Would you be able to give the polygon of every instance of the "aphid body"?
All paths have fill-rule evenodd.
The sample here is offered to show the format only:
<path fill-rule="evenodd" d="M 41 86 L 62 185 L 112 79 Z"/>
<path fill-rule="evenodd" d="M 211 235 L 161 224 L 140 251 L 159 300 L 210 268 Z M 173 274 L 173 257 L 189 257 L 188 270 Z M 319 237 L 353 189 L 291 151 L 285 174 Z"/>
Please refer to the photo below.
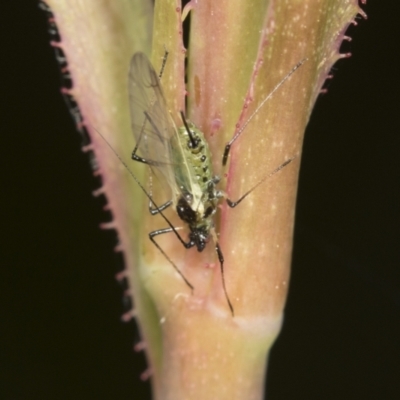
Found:
<path fill-rule="evenodd" d="M 182 111 L 181 116 L 184 126 L 177 128 L 169 114 L 159 78 L 144 53 L 137 53 L 132 57 L 129 80 L 129 86 L 132 127 L 136 140 L 136 146 L 132 154 L 134 160 L 149 165 L 155 176 L 162 182 L 166 182 L 173 199 L 158 207 L 152 197 L 152 193 L 146 193 L 150 200 L 150 210 L 152 214 L 160 213 L 170 227 L 154 231 L 149 234 L 151 240 L 164 255 L 182 277 L 189 287 L 193 288 L 174 263 L 164 252 L 155 240 L 155 236 L 166 233 L 174 233 L 185 248 L 196 247 L 199 252 L 203 251 L 212 234 L 222 271 L 223 271 L 223 256 L 216 239 L 213 219 L 219 202 L 225 196 L 216 187 L 220 180 L 218 176 L 213 175 L 210 150 L 207 142 L 202 132 L 191 123 L 186 120 Z M 172 204 L 179 217 L 189 227 L 189 236 L 187 242 L 182 238 L 177 230 L 163 214 L 163 210 Z M 233 309 L 226 290 L 223 276 L 224 291 L 230 308 L 233 315 Z"/>
<path fill-rule="evenodd" d="M 171 147 L 171 160 L 174 167 L 174 172 L 178 193 L 174 202 L 178 214 L 181 219 L 188 224 L 190 231 L 189 238 L 191 243 L 196 246 L 199 251 L 203 250 L 207 242 L 211 230 L 214 226 L 213 219 L 219 199 L 224 196 L 216 189 L 216 185 L 219 181 L 218 177 L 212 175 L 211 156 L 208 144 L 204 137 L 203 133 L 192 124 L 188 122 L 188 126 L 192 137 L 190 138 L 186 127 L 182 127 L 177 130 L 177 135 L 173 136 L 170 141 Z"/>
<path fill-rule="evenodd" d="M 172 199 L 158 206 L 152 197 L 152 190 L 147 191 L 132 173 L 133 177 L 150 201 L 149 208 L 152 214 L 160 214 L 169 226 L 149 233 L 149 238 L 180 275 L 187 285 L 193 290 L 193 286 L 155 240 L 156 236 L 172 232 L 186 249 L 196 247 L 199 252 L 203 251 L 211 236 L 213 240 L 220 265 L 223 289 L 232 315 L 234 311 L 226 289 L 224 277 L 224 257 L 219 245 L 215 231 L 214 218 L 219 203 L 224 197 L 229 207 L 235 207 L 257 187 L 268 178 L 279 171 L 291 162 L 293 158 L 287 160 L 260 181 L 236 201 L 232 201 L 216 188 L 221 179 L 213 173 L 209 146 L 202 132 L 186 119 L 182 111 L 180 111 L 183 126 L 177 128 L 169 112 L 160 82 L 161 72 L 158 76 L 147 57 L 139 52 L 132 57 L 129 75 L 129 88 L 132 129 L 137 143 L 132 154 L 133 160 L 147 164 L 160 183 L 166 183 L 170 190 Z M 231 145 L 239 136 L 258 111 L 272 95 L 305 61 L 305 59 L 295 66 L 259 105 L 240 130 L 236 132 L 231 141 L 227 143 L 223 157 L 223 165 L 225 165 Z M 178 231 L 164 214 L 163 210 L 172 205 L 179 217 L 189 228 L 188 241 L 184 240 Z"/>

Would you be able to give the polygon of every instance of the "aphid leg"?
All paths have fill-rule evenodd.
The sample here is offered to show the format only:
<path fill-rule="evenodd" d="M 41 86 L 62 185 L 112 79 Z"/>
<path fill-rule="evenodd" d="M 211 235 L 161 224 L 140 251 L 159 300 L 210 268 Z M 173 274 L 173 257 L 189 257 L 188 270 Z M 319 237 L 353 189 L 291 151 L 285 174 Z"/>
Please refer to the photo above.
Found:
<path fill-rule="evenodd" d="M 172 200 L 169 201 L 157 208 L 152 200 L 152 180 L 150 175 L 150 182 L 149 199 L 150 197 L 148 208 L 149 206 L 149 210 L 152 215 L 155 215 L 161 212 L 167 208 L 172 204 Z M 135 148 L 132 154 L 132 159 L 135 161 L 143 163 L 148 165 L 152 165 L 153 164 L 148 161 L 140 157 L 135 154 L 136 148 Z"/>
<path fill-rule="evenodd" d="M 136 146 L 131 156 L 132 160 L 143 163 L 149 165 L 151 164 L 145 159 L 137 155 L 136 152 L 137 149 Z"/>
<path fill-rule="evenodd" d="M 164 55 L 162 61 L 162 63 L 159 74 L 158 76 L 160 80 L 161 80 L 165 67 L 168 57 L 169 53 L 165 45 L 164 46 Z"/>
<path fill-rule="evenodd" d="M 160 213 L 170 206 L 172 204 L 172 200 L 170 200 L 158 207 L 155 207 L 153 202 L 151 199 L 149 202 L 149 211 L 152 215 L 156 215 Z"/>
<path fill-rule="evenodd" d="M 137 150 L 138 146 L 138 145 L 140 142 L 139 140 L 135 147 L 133 151 L 132 152 L 131 159 L 135 160 L 136 161 L 144 163 L 147 163 L 146 160 L 136 155 Z"/>
<path fill-rule="evenodd" d="M 144 135 L 144 131 L 147 121 L 147 117 L 145 113 L 145 116 L 141 126 L 140 134 L 138 138 L 135 146 L 132 152 L 131 158 L 135 160 L 140 162 L 147 163 L 145 160 L 140 157 L 136 155 L 136 153 L 141 142 L 142 138 Z M 145 137 L 145 142 L 147 139 L 147 137 Z M 147 143 L 144 145 L 147 146 Z"/>
<path fill-rule="evenodd" d="M 170 227 L 170 228 L 159 229 L 149 233 L 149 237 L 152 242 L 168 261 L 178 273 L 189 288 L 190 288 L 193 294 L 194 287 L 187 279 L 175 264 L 164 251 L 157 242 L 156 243 L 155 237 L 162 234 L 174 232 L 176 234 L 180 237 L 175 228 Z M 181 239 L 181 241 L 185 246 L 185 248 L 187 244 Z"/>
<path fill-rule="evenodd" d="M 169 201 L 157 208 L 152 200 L 152 178 L 150 175 L 150 187 L 149 194 L 150 198 L 149 205 L 149 210 L 152 215 L 156 215 L 157 214 L 164 210 L 172 204 L 172 200 Z M 139 156 L 136 153 L 138 147 L 138 143 L 134 149 L 132 153 L 131 158 L 135 161 L 143 163 L 149 165 L 150 167 L 155 164 L 154 163 Z M 150 118 L 146 112 L 145 114 L 146 120 L 149 119 L 150 123 L 152 123 L 152 122 L 149 118 Z M 145 124 L 144 122 L 143 126 L 143 128 Z M 140 139 L 142 136 L 141 134 Z"/>
<path fill-rule="evenodd" d="M 170 200 L 161 205 L 157 207 L 153 201 L 152 182 L 152 174 L 150 174 L 149 179 L 150 183 L 149 184 L 149 195 L 151 199 L 148 205 L 149 211 L 153 216 L 158 214 L 161 213 L 170 206 L 173 202 L 174 201 Z M 151 169 L 150 167 L 150 171 L 152 171 Z"/>
<path fill-rule="evenodd" d="M 147 119 L 145 118 L 142 124 L 141 131 L 136 144 L 132 152 L 131 158 L 136 161 L 148 164 L 148 161 L 147 161 L 143 158 L 137 155 L 136 153 L 141 142 L 143 136 L 144 136 L 143 132 L 147 121 Z"/>
<path fill-rule="evenodd" d="M 151 162 L 137 155 L 136 153 L 141 142 L 143 135 L 145 138 L 146 142 L 147 138 L 144 134 L 144 129 L 147 122 L 147 121 L 152 125 L 153 129 L 155 126 L 153 122 L 147 112 L 143 112 L 145 117 L 141 128 L 141 132 L 134 149 L 132 152 L 131 158 L 134 160 L 145 164 L 152 165 Z"/>
<path fill-rule="evenodd" d="M 149 193 L 151 199 L 148 204 L 149 211 L 153 216 L 158 214 L 170 206 L 173 202 L 174 201 L 170 200 L 161 205 L 162 206 L 157 207 L 152 200 L 153 198 L 153 174 L 152 169 L 150 166 L 149 183 L 149 189 L 148 193 Z"/>
<path fill-rule="evenodd" d="M 282 164 L 267 175 L 263 178 L 254 186 L 244 194 L 237 200 L 233 201 L 226 197 L 226 201 L 229 207 L 233 208 L 240 204 L 245 198 L 266 180 L 278 172 L 285 167 L 297 157 L 293 157 L 293 158 L 287 160 Z"/>
<path fill-rule="evenodd" d="M 234 309 L 230 300 L 226 287 L 224 271 L 224 257 L 222 251 L 218 242 L 217 236 L 214 227 L 211 231 L 211 234 L 213 238 L 215 244 L 215 248 L 218 258 L 220 265 L 222 284 L 225 296 L 230 310 L 233 318 L 234 316 Z"/>
<path fill-rule="evenodd" d="M 247 120 L 241 127 L 237 129 L 234 135 L 230 141 L 226 144 L 222 160 L 222 165 L 225 166 L 227 162 L 228 156 L 232 145 L 238 138 L 243 132 L 247 126 L 250 122 L 255 116 L 261 108 L 272 96 L 280 87 L 282 85 L 288 80 L 295 71 L 303 65 L 307 58 L 306 58 L 297 63 L 292 69 L 271 91 L 266 98 L 264 98 Z"/>

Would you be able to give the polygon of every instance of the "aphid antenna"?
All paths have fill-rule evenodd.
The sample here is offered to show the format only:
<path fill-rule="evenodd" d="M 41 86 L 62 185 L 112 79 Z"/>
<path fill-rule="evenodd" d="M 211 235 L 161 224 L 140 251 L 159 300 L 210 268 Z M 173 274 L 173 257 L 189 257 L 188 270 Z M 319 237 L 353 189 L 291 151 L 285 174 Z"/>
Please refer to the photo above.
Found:
<path fill-rule="evenodd" d="M 233 201 L 228 198 L 226 198 L 227 205 L 231 208 L 233 208 L 237 206 L 250 194 L 266 180 L 274 175 L 285 167 L 289 164 L 295 159 L 298 157 L 296 156 L 293 157 L 287 160 L 263 178 L 254 186 L 240 197 L 237 201 Z"/>
<path fill-rule="evenodd" d="M 257 107 L 247 120 L 234 135 L 232 139 L 226 144 L 224 152 L 222 161 L 222 165 L 225 166 L 227 161 L 228 156 L 232 145 L 238 138 L 242 134 L 245 129 L 255 116 L 261 108 L 273 95 L 291 76 L 298 69 L 308 60 L 308 58 L 304 58 L 294 66 L 290 72 L 276 85 L 268 95 Z"/>
<path fill-rule="evenodd" d="M 179 234 L 177 230 L 169 220 L 164 214 L 163 211 L 166 207 L 158 207 L 154 201 L 151 195 L 149 194 L 141 183 L 131 170 L 127 164 L 111 145 L 108 141 L 97 129 L 93 127 L 93 128 L 100 136 L 129 173 L 130 175 L 138 185 L 145 195 L 155 207 L 158 213 L 159 213 L 169 226 L 171 228 L 167 228 L 168 232 L 173 232 L 183 246 L 187 248 L 187 244 L 182 238 Z M 150 236 L 150 239 L 161 253 L 163 254 L 166 259 L 174 268 L 193 292 L 194 288 L 192 284 L 190 283 L 179 269 L 158 244 L 154 239 L 154 238 Z M 156 232 L 165 231 L 163 230 L 155 231 Z"/>
<path fill-rule="evenodd" d="M 198 144 L 193 135 L 188 125 L 183 111 L 181 109 L 180 113 L 183 123 L 187 132 L 189 136 L 192 148 L 196 148 Z"/>
<path fill-rule="evenodd" d="M 164 72 L 165 66 L 166 65 L 169 53 L 164 43 L 164 55 L 162 59 L 162 63 L 158 77 L 160 81 Z"/>

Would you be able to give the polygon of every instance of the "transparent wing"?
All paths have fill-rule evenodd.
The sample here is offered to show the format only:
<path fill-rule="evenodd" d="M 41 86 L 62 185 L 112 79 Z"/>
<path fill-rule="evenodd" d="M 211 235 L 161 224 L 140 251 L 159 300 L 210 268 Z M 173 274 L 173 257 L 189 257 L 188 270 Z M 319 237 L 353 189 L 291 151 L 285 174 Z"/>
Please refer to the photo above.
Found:
<path fill-rule="evenodd" d="M 169 186 L 174 193 L 176 184 L 174 178 L 174 169 L 171 163 L 171 157 L 170 140 L 172 135 L 176 134 L 176 128 L 169 113 L 161 85 L 157 74 L 147 57 L 144 53 L 138 52 L 132 57 L 130 65 L 128 86 L 130 103 L 131 123 L 133 133 L 135 137 L 137 149 L 137 155 L 145 159 L 151 167 L 156 176 L 160 179 L 159 172 L 165 178 Z"/>

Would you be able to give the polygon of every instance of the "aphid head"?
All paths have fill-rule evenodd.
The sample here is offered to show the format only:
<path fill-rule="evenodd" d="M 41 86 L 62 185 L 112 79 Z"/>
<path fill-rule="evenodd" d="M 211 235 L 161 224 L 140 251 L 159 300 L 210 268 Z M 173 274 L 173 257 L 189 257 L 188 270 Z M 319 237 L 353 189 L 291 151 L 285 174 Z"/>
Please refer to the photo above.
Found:
<path fill-rule="evenodd" d="M 208 241 L 210 229 L 210 225 L 208 217 L 212 215 L 214 209 L 210 206 L 206 211 L 204 216 L 201 216 L 201 214 L 192 208 L 191 201 L 192 197 L 188 194 L 187 196 L 181 196 L 177 203 L 176 209 L 178 214 L 181 219 L 188 224 L 190 231 L 189 237 L 188 248 L 196 246 L 196 247 L 199 252 L 203 251 Z"/>
<path fill-rule="evenodd" d="M 208 237 L 209 235 L 207 230 L 203 227 L 196 227 L 190 232 L 189 237 L 190 243 L 197 248 L 198 251 L 201 252 L 203 251 L 208 241 Z"/>

